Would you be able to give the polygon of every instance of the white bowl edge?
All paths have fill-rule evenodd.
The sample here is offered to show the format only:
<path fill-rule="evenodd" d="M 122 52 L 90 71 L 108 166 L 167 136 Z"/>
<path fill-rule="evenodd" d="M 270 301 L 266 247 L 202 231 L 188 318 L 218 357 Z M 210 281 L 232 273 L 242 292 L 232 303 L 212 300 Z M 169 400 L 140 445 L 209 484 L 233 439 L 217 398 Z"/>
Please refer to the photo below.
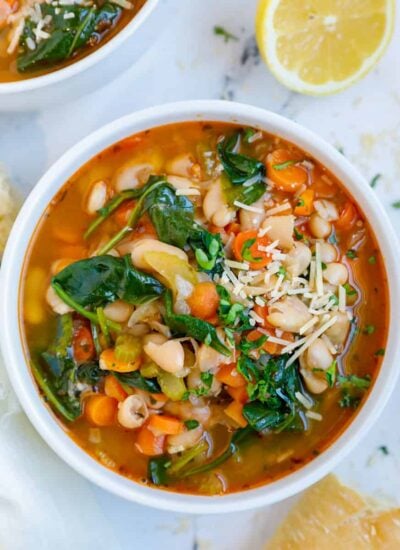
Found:
<path fill-rule="evenodd" d="M 2 351 L 12 385 L 29 419 L 54 451 L 77 471 L 106 490 L 132 501 L 166 510 L 188 513 L 213 513 L 237 511 L 270 504 L 287 498 L 313 484 L 333 469 L 369 430 L 383 409 L 396 382 L 400 357 L 400 349 L 396 349 L 396 337 L 400 330 L 400 319 L 395 316 L 400 307 L 400 262 L 395 253 L 398 248 L 396 235 L 382 206 L 363 178 L 346 158 L 312 132 L 278 115 L 252 106 L 230 102 L 199 100 L 165 105 L 144 110 L 119 119 L 88 136 L 63 155 L 44 175 L 33 190 L 23 206 L 11 233 L 3 259 L 0 292 L 0 311 L 4 322 L 0 337 Z M 18 285 L 25 252 L 37 223 L 54 194 L 76 170 L 97 153 L 121 139 L 142 130 L 171 123 L 192 120 L 237 122 L 242 125 L 254 126 L 293 142 L 313 156 L 334 173 L 346 186 L 371 224 L 386 264 L 390 296 L 390 314 L 388 343 L 381 371 L 365 404 L 342 435 L 318 457 L 295 472 L 269 484 L 238 493 L 215 497 L 179 494 L 135 483 L 103 467 L 75 444 L 63 430 L 50 411 L 43 404 L 27 367 L 20 340 L 18 317 Z"/>

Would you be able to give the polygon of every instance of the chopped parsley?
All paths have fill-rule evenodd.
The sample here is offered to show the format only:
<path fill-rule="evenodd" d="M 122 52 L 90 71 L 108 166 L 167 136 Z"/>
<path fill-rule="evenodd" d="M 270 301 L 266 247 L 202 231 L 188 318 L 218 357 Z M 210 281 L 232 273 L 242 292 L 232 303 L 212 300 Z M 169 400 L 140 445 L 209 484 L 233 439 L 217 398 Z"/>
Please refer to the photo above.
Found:
<path fill-rule="evenodd" d="M 389 450 L 387 446 L 386 445 L 382 445 L 378 447 L 378 449 L 383 455 L 388 456 L 389 454 Z"/>
<path fill-rule="evenodd" d="M 287 273 L 287 271 L 284 266 L 281 265 L 278 270 L 278 274 L 284 276 L 282 277 L 286 277 Z"/>
<path fill-rule="evenodd" d="M 349 249 L 346 253 L 346 256 L 350 259 L 354 259 L 358 257 L 357 255 L 357 251 L 353 249 Z"/>
<path fill-rule="evenodd" d="M 194 419 L 189 419 L 185 421 L 184 422 L 184 423 L 187 429 L 190 430 L 196 429 L 199 425 L 200 425 L 198 421 Z"/>
<path fill-rule="evenodd" d="M 300 207 L 305 205 L 305 202 L 303 198 L 299 198 L 298 202 L 296 204 L 297 207 Z"/>
<path fill-rule="evenodd" d="M 376 263 L 376 257 L 373 255 L 368 258 L 368 263 L 372 265 L 375 265 Z"/>
<path fill-rule="evenodd" d="M 300 161 L 296 160 L 289 160 L 284 162 L 276 164 L 273 165 L 273 169 L 279 171 L 284 170 L 293 165 L 298 163 Z"/>
<path fill-rule="evenodd" d="M 255 262 L 259 262 L 263 259 L 262 258 L 253 256 L 251 251 L 251 247 L 256 243 L 256 238 L 252 238 L 245 241 L 242 248 L 241 253 L 243 260 L 247 261 L 251 263 Z"/>
<path fill-rule="evenodd" d="M 337 378 L 338 383 L 342 390 L 342 395 L 338 405 L 343 408 L 357 408 L 366 390 L 370 387 L 371 379 L 369 375 L 362 377 L 353 374 L 345 376 L 339 375 Z"/>
<path fill-rule="evenodd" d="M 304 235 L 298 231 L 296 227 L 294 229 L 294 235 L 296 240 L 299 241 L 304 239 Z"/>
<path fill-rule="evenodd" d="M 325 373 L 326 377 L 326 379 L 330 388 L 334 387 L 336 380 L 337 367 L 336 360 L 334 360 L 326 371 Z"/>
<path fill-rule="evenodd" d="M 230 40 L 234 41 L 238 41 L 238 37 L 226 30 L 224 27 L 220 26 L 214 26 L 214 33 L 215 35 L 223 37 L 225 43 L 229 42 Z"/>
<path fill-rule="evenodd" d="M 400 207 L 400 201 L 395 201 L 397 202 L 392 203 L 392 207 L 395 207 L 393 208 L 399 209 Z"/>
<path fill-rule="evenodd" d="M 374 333 L 375 331 L 375 326 L 371 324 L 367 324 L 363 330 L 363 333 L 367 335 L 370 335 Z"/>
<path fill-rule="evenodd" d="M 353 296 L 357 295 L 357 291 L 348 283 L 347 283 L 343 285 L 344 288 L 346 292 L 347 297 L 348 296 Z"/>
<path fill-rule="evenodd" d="M 256 134 L 256 130 L 252 128 L 248 127 L 249 128 L 245 128 L 243 132 L 243 139 L 245 143 L 249 143 L 250 138 L 251 138 Z"/>
<path fill-rule="evenodd" d="M 378 173 L 371 179 L 370 183 L 370 187 L 373 188 L 375 188 L 378 183 L 378 182 L 382 176 L 382 174 Z"/>
<path fill-rule="evenodd" d="M 384 356 L 385 352 L 385 348 L 379 348 L 375 353 L 374 355 L 377 356 Z"/>

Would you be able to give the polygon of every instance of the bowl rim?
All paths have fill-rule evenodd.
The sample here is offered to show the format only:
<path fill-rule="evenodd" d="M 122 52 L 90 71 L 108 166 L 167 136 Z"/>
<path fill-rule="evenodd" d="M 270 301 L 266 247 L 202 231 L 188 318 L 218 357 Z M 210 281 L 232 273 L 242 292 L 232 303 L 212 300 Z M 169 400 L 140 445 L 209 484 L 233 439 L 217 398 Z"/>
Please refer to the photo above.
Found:
<path fill-rule="evenodd" d="M 54 70 L 50 73 L 18 81 L 0 83 L 0 97 L 13 94 L 19 94 L 44 88 L 44 87 L 53 85 L 73 77 L 85 71 L 106 57 L 114 51 L 131 36 L 136 32 L 153 11 L 159 2 L 159 0 L 146 0 L 146 2 L 140 9 L 130 22 L 120 31 L 103 45 L 98 48 L 81 59 L 63 68 Z"/>
<path fill-rule="evenodd" d="M 187 513 L 219 513 L 245 510 L 274 503 L 294 495 L 316 482 L 329 472 L 348 454 L 371 427 L 383 409 L 395 385 L 398 374 L 397 364 L 400 359 L 400 347 L 396 347 L 396 336 L 400 329 L 400 318 L 395 317 L 400 305 L 400 261 L 395 252 L 398 247 L 397 237 L 385 211 L 366 181 L 345 157 L 313 132 L 282 116 L 250 105 L 218 100 L 196 100 L 157 106 L 128 115 L 108 124 L 86 137 L 64 154 L 42 177 L 25 202 L 12 229 L 3 258 L 0 280 L 0 316 L 6 321 L 0 334 L 0 343 L 6 367 L 13 387 L 30 421 L 52 449 L 75 470 L 102 488 L 131 501 L 165 510 Z M 32 233 L 50 200 L 70 176 L 88 160 L 113 143 L 142 130 L 173 123 L 196 120 L 230 122 L 257 127 L 291 141 L 312 155 L 333 172 L 350 192 L 371 224 L 386 268 L 389 294 L 389 329 L 385 355 L 377 378 L 365 403 L 349 424 L 331 445 L 317 457 L 296 471 L 268 484 L 244 491 L 216 497 L 182 494 L 142 485 L 107 469 L 89 455 L 70 438 L 40 397 L 25 359 L 19 329 L 18 301 L 21 270 Z"/>

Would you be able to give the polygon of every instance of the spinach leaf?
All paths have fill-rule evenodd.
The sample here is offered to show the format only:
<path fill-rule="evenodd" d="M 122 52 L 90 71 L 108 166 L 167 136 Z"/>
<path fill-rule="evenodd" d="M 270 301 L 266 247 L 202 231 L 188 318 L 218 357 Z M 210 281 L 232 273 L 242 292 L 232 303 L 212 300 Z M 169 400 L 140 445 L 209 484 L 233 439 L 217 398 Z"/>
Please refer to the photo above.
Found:
<path fill-rule="evenodd" d="M 27 19 L 20 42 L 21 52 L 17 59 L 17 68 L 19 72 L 26 72 L 39 70 L 71 57 L 77 50 L 90 43 L 91 38 L 96 41 L 117 22 L 122 12 L 121 7 L 106 1 L 102 6 L 92 6 L 88 7 L 77 5 L 59 6 L 55 7 L 46 3 L 40 4 L 42 17 L 51 16 L 50 23 L 43 29 L 51 35 L 36 44 L 34 31 L 36 24 L 31 18 Z M 34 50 L 29 49 L 27 43 L 31 40 L 35 41 L 36 46 Z M 75 17 L 65 18 L 66 13 L 73 13 Z"/>
<path fill-rule="evenodd" d="M 220 160 L 224 168 L 225 173 L 233 185 L 242 185 L 250 180 L 254 180 L 254 184 L 262 181 L 265 176 L 266 172 L 264 164 L 260 161 L 251 157 L 236 152 L 240 149 L 242 134 L 241 132 L 237 132 L 230 137 L 226 137 L 223 141 L 218 144 L 217 149 Z M 264 190 L 265 193 L 265 185 Z"/>
<path fill-rule="evenodd" d="M 218 316 L 221 323 L 225 328 L 233 329 L 237 332 L 247 331 L 253 329 L 252 325 L 250 324 L 249 309 L 242 304 L 238 303 L 232 303 L 231 296 L 228 290 L 223 286 L 218 284 L 216 287 L 220 300 L 218 311 Z"/>
<path fill-rule="evenodd" d="M 166 455 L 161 455 L 163 456 L 156 457 L 149 460 L 148 465 L 148 478 L 156 485 L 167 485 L 168 481 L 168 468 L 171 464 L 171 459 Z"/>
<path fill-rule="evenodd" d="M 276 431 L 289 430 L 301 430 L 305 428 L 303 405 L 297 399 L 296 394 L 301 393 L 312 403 L 311 399 L 303 390 L 298 369 L 298 361 L 287 367 L 288 354 L 275 357 L 271 357 L 267 355 L 262 355 L 256 364 L 257 368 L 247 360 L 244 364 L 243 372 L 253 379 L 247 389 L 251 401 L 244 406 L 243 415 L 252 427 L 258 431 L 263 431 L 267 429 L 272 429 Z"/>
<path fill-rule="evenodd" d="M 61 287 L 65 293 L 81 306 L 101 307 L 120 298 L 135 305 L 141 304 L 158 297 L 164 292 L 164 287 L 158 280 L 147 274 L 139 271 L 133 267 L 129 256 L 122 258 L 116 258 L 107 254 L 78 261 L 68 266 L 52 279 L 52 283 Z"/>
<path fill-rule="evenodd" d="M 264 182 L 257 182 L 245 187 L 243 186 L 235 186 L 229 182 L 224 182 L 223 186 L 223 190 L 228 203 L 232 206 L 236 200 L 246 205 L 250 205 L 258 200 L 264 195 L 266 191 L 266 187 Z"/>
<path fill-rule="evenodd" d="M 129 373 L 119 373 L 113 372 L 113 374 L 117 379 L 121 383 L 131 387 L 137 388 L 151 393 L 160 393 L 161 389 L 159 384 L 155 378 L 145 378 L 137 371 Z"/>
<path fill-rule="evenodd" d="M 164 321 L 175 333 L 189 336 L 195 339 L 205 343 L 210 346 L 223 355 L 230 356 L 231 352 L 220 340 L 217 334 L 215 327 L 206 321 L 202 320 L 190 315 L 180 314 L 174 313 L 172 295 L 169 290 L 164 294 L 165 312 Z"/>
<path fill-rule="evenodd" d="M 364 377 L 360 377 L 356 375 L 353 374 L 345 376 L 338 375 L 337 380 L 338 384 L 341 388 L 341 398 L 339 402 L 340 407 L 345 408 L 357 408 L 366 392 L 371 384 L 371 377 L 368 375 Z"/>
<path fill-rule="evenodd" d="M 194 211 L 194 205 L 186 196 L 177 196 L 173 187 L 167 184 L 155 188 L 146 198 L 143 205 L 143 212 L 147 211 L 155 227 L 160 240 L 169 244 L 182 248 L 186 245 L 193 223 Z"/>
<path fill-rule="evenodd" d="M 225 255 L 223 246 L 220 234 L 215 234 L 211 233 L 197 224 L 194 224 L 189 234 L 188 243 L 194 252 L 200 270 L 207 272 L 211 275 L 222 274 L 224 268 L 223 266 Z"/>
<path fill-rule="evenodd" d="M 89 384 L 87 385 L 96 386 L 107 373 L 105 370 L 100 369 L 98 363 L 92 362 L 87 362 L 89 363 L 84 363 L 79 366 L 76 372 L 76 378 L 79 382 Z"/>

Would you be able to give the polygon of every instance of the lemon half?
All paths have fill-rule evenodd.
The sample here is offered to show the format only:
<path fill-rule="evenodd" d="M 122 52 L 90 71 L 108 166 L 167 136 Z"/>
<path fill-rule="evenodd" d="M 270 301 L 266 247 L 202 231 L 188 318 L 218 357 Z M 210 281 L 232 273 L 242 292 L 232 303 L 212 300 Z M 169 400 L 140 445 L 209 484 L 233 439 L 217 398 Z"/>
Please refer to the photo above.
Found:
<path fill-rule="evenodd" d="M 395 0 L 260 0 L 256 18 L 256 36 L 261 53 L 272 72 L 278 80 L 292 90 L 307 94 L 317 95 L 334 93 L 343 90 L 362 77 L 373 68 L 386 49 L 393 32 L 394 22 Z"/>

